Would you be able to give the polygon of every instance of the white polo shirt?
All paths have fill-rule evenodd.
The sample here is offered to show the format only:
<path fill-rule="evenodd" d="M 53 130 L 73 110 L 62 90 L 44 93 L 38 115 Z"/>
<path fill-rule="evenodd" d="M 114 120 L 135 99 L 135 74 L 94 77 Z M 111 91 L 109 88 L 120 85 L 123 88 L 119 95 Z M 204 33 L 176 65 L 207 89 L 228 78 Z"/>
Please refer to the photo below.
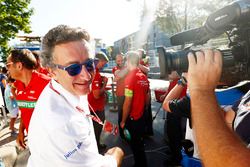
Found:
<path fill-rule="evenodd" d="M 75 96 L 70 93 L 54 80 L 51 80 L 52 88 L 49 84 L 45 87 L 38 100 L 30 122 L 28 140 L 31 155 L 28 162 L 28 167 L 80 167 L 113 167 L 117 166 L 117 162 L 112 156 L 108 155 L 104 156 L 98 153 L 96 141 L 92 121 L 90 118 L 85 115 L 90 113 L 88 107 L 87 96 Z M 77 106 L 84 110 L 84 113 L 80 113 L 76 108 Z"/>

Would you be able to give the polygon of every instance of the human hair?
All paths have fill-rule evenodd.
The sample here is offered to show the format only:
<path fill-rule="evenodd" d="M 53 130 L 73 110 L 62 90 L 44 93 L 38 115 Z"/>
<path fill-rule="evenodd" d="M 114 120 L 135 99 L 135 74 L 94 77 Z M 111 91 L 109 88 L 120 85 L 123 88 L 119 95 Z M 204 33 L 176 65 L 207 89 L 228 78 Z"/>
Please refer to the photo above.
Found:
<path fill-rule="evenodd" d="M 122 52 L 118 52 L 120 53 L 117 53 L 116 57 L 122 56 L 120 57 L 124 58 L 125 57 L 123 53 Z"/>
<path fill-rule="evenodd" d="M 132 66 L 136 67 L 140 64 L 139 63 L 140 58 L 138 52 L 134 51 L 130 51 L 126 53 L 127 60 Z"/>
<path fill-rule="evenodd" d="M 26 49 L 15 49 L 11 51 L 9 56 L 10 60 L 14 63 L 21 62 L 23 66 L 27 69 L 31 70 L 36 69 L 37 65 L 37 62 L 35 57 L 30 50 Z"/>
<path fill-rule="evenodd" d="M 3 74 L 7 74 L 8 71 L 6 67 L 2 67 L 1 70 L 1 71 Z"/>
<path fill-rule="evenodd" d="M 38 60 L 40 59 L 40 52 L 38 51 L 32 51 L 32 53 L 35 57 L 37 61 Z"/>
<path fill-rule="evenodd" d="M 39 68 L 40 64 L 40 52 L 36 50 L 32 51 L 32 53 L 36 59 L 37 63 L 37 68 Z"/>
<path fill-rule="evenodd" d="M 139 56 L 142 56 L 140 58 L 144 59 L 146 56 L 146 51 L 143 49 L 138 49 L 137 51 L 139 52 Z"/>
<path fill-rule="evenodd" d="M 83 41 L 88 42 L 90 41 L 90 37 L 88 32 L 86 30 L 79 28 L 73 28 L 66 25 L 59 25 L 56 27 L 51 29 L 44 37 L 42 41 L 42 44 L 41 49 L 42 47 L 41 55 L 42 61 L 42 65 L 45 66 L 53 68 L 55 67 L 53 63 L 53 56 L 52 54 L 54 49 L 56 45 L 62 44 L 75 41 Z M 87 49 L 89 49 L 87 46 L 86 44 Z"/>
<path fill-rule="evenodd" d="M 109 59 L 105 53 L 103 52 L 98 52 L 97 54 L 96 52 L 95 58 L 99 59 L 100 60 L 107 61 L 108 63 Z"/>

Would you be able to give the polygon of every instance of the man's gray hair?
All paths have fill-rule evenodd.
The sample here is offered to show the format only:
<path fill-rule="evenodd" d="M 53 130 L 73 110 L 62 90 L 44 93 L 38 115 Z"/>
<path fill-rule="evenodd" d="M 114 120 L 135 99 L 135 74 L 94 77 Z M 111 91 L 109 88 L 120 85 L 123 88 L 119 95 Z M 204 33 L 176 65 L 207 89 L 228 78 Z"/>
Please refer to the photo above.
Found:
<path fill-rule="evenodd" d="M 139 64 L 140 57 L 139 56 L 138 52 L 134 51 L 130 51 L 126 53 L 127 61 L 133 66 L 137 67 Z"/>
<path fill-rule="evenodd" d="M 42 48 L 41 52 L 42 64 L 43 66 L 53 68 L 55 67 L 53 63 L 53 58 L 52 54 L 56 45 L 62 44 L 75 41 L 85 41 L 86 43 L 90 41 L 90 37 L 88 32 L 86 30 L 79 28 L 73 28 L 66 25 L 58 25 L 58 26 L 52 29 L 43 37 L 42 44 L 41 48 Z"/>

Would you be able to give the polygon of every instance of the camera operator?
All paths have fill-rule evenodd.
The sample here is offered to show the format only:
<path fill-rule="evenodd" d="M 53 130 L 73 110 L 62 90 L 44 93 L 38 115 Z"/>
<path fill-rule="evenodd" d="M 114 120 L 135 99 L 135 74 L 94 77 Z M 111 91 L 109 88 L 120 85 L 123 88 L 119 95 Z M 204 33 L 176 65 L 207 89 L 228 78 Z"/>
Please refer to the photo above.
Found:
<path fill-rule="evenodd" d="M 250 150 L 246 148 L 248 143 L 242 143 L 242 137 L 239 133 L 240 138 L 228 128 L 223 118 L 220 106 L 218 104 L 215 94 L 215 90 L 220 78 L 222 70 L 222 56 L 219 51 L 205 50 L 196 52 L 196 59 L 192 53 L 188 54 L 189 67 L 188 72 L 188 79 L 191 102 L 192 122 L 198 144 L 200 155 L 203 162 L 204 166 L 221 167 L 241 166 L 242 167 L 249 166 L 250 160 Z M 241 124 L 250 125 L 250 90 L 242 99 L 239 105 L 235 118 L 234 128 L 237 133 L 245 128 L 249 130 L 248 126 L 239 126 L 237 119 L 242 119 Z"/>
<path fill-rule="evenodd" d="M 170 86 L 169 87 L 170 89 L 164 99 L 162 107 L 167 112 L 167 118 L 165 123 L 166 125 L 166 129 L 165 133 L 167 134 L 168 140 L 168 145 L 170 149 L 171 154 L 171 159 L 170 159 L 164 162 L 168 165 L 172 165 L 177 166 L 181 164 L 182 157 L 182 153 L 181 152 L 182 146 L 181 142 L 185 139 L 186 119 L 189 116 L 184 116 L 187 110 L 188 111 L 190 112 L 190 107 L 189 103 L 186 102 L 187 97 L 186 96 L 187 86 L 184 80 L 183 81 L 184 76 L 179 77 L 179 74 L 178 76 L 178 80 L 170 82 Z M 175 85 L 172 86 L 173 82 Z"/>

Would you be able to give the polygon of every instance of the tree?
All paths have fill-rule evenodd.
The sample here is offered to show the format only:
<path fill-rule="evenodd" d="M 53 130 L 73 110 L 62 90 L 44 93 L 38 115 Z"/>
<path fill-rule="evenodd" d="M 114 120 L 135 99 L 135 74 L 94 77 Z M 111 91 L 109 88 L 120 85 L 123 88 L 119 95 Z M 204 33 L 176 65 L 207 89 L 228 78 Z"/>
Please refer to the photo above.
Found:
<path fill-rule="evenodd" d="M 156 12 L 156 23 L 160 28 L 163 31 L 169 34 L 172 34 L 181 31 L 181 25 L 178 20 L 176 14 L 176 13 L 173 9 L 172 2 L 168 2 L 167 0 L 160 0 L 159 5 L 158 11 L 157 9 Z"/>
<path fill-rule="evenodd" d="M 156 23 L 161 29 L 163 31 L 169 34 L 173 34 L 184 30 L 202 26 L 208 16 L 213 12 L 226 5 L 231 0 L 209 0 L 205 1 L 193 0 L 175 0 L 174 2 L 171 0 L 160 0 L 158 9 L 156 11 Z"/>
<path fill-rule="evenodd" d="M 2 61 L 5 62 L 6 60 L 6 56 L 8 52 L 10 49 L 8 45 L 8 41 L 11 39 L 15 38 L 15 37 L 19 31 L 22 31 L 26 33 L 30 33 L 31 31 L 30 22 L 30 18 L 33 13 L 33 9 L 28 6 L 30 4 L 31 0 L 0 0 L 0 55 L 2 55 Z"/>

